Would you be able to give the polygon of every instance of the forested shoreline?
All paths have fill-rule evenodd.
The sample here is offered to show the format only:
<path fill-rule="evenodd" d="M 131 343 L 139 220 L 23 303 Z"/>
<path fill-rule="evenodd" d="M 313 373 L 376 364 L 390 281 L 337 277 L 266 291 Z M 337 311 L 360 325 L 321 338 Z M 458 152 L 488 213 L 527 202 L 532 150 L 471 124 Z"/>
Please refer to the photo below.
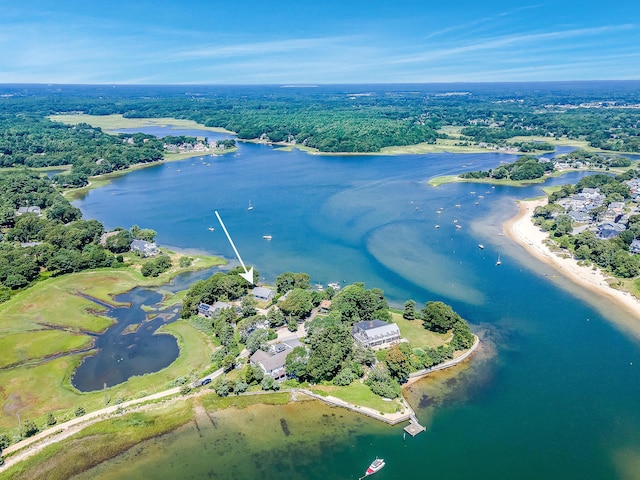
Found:
<path fill-rule="evenodd" d="M 431 143 L 448 137 L 442 127 L 460 128 L 459 144 L 486 144 L 509 147 L 523 153 L 532 149 L 549 150 L 557 138 L 583 139 L 595 148 L 625 152 L 640 152 L 640 138 L 638 134 L 640 96 L 637 82 L 616 82 L 589 82 L 513 84 L 392 85 L 327 86 L 315 88 L 180 86 L 70 86 L 9 85 L 1 86 L 0 115 L 4 122 L 24 123 L 26 117 L 39 121 L 46 116 L 59 113 L 82 113 L 94 115 L 120 114 L 127 118 L 171 118 L 192 120 L 206 126 L 221 127 L 237 133 L 238 139 L 260 139 L 272 142 L 287 142 L 318 149 L 322 152 L 364 153 L 380 151 L 383 147 Z M 144 155 L 147 160 L 156 153 L 152 142 L 146 141 Z M 545 141 L 512 140 L 515 137 L 545 137 Z M 3 135 L 7 135 L 7 123 L 2 126 Z"/>

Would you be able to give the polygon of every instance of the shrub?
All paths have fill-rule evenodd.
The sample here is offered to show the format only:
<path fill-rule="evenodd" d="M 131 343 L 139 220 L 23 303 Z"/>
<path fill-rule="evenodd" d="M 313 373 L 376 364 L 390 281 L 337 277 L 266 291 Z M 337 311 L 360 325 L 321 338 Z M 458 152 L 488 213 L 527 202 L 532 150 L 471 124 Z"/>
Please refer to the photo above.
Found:
<path fill-rule="evenodd" d="M 47 416 L 47 425 L 51 426 L 56 424 L 57 422 L 56 418 L 54 416 L 50 411 Z"/>
<path fill-rule="evenodd" d="M 33 421 L 29 420 L 28 420 L 24 422 L 23 429 L 23 436 L 26 438 L 33 436 L 39 432 L 39 428 L 37 426 Z"/>

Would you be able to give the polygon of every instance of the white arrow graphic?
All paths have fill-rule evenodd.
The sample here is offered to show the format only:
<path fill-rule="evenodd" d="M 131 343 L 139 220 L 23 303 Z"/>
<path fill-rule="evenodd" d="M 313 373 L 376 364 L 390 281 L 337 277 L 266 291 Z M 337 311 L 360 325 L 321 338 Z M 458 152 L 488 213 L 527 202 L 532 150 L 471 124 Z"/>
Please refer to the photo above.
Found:
<path fill-rule="evenodd" d="M 240 273 L 240 276 L 244 278 L 249 284 L 253 285 L 253 266 L 248 271 L 247 269 L 227 230 L 220 216 L 216 210 L 215 214 L 221 225 L 223 230 L 225 233 L 235 253 L 235 254 L 244 270 L 245 273 Z"/>

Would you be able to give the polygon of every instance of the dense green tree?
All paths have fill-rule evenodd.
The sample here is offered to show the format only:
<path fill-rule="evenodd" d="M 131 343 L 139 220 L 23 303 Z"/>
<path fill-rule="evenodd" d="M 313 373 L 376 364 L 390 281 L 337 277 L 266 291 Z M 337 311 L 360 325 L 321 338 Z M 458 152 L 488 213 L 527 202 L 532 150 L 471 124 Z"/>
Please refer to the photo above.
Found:
<path fill-rule="evenodd" d="M 308 356 L 305 346 L 297 346 L 286 357 L 285 369 L 288 376 L 298 379 L 299 381 L 303 381 L 306 377 L 306 371 Z"/>
<path fill-rule="evenodd" d="M 416 307 L 416 302 L 413 300 L 409 300 L 405 302 L 404 307 L 403 318 L 410 321 L 415 320 L 416 316 L 415 305 Z"/>
<path fill-rule="evenodd" d="M 401 349 L 399 345 L 395 344 L 387 349 L 385 355 L 385 360 L 390 376 L 400 383 L 406 382 L 411 371 L 411 365 L 409 359 L 409 355 Z"/>
<path fill-rule="evenodd" d="M 303 273 L 284 272 L 276 277 L 276 284 L 277 292 L 283 294 L 287 292 L 296 288 L 303 289 L 309 289 L 310 287 L 309 281 L 310 279 L 309 274 Z"/>
<path fill-rule="evenodd" d="M 129 231 L 125 230 L 119 230 L 116 235 L 109 236 L 106 240 L 106 246 L 111 252 L 116 253 L 124 253 L 130 251 L 131 243 L 133 239 Z"/>
<path fill-rule="evenodd" d="M 259 349 L 262 349 L 267 347 L 268 334 L 267 330 L 262 328 L 258 328 L 251 332 L 247 338 L 246 347 L 248 351 L 252 354 Z"/>
<path fill-rule="evenodd" d="M 313 294 L 308 290 L 297 287 L 290 291 L 285 300 L 281 300 L 278 304 L 279 308 L 285 316 L 290 316 L 297 320 L 303 320 L 310 314 L 313 308 Z"/>
<path fill-rule="evenodd" d="M 374 288 L 366 291 L 363 283 L 354 283 L 343 288 L 339 293 L 335 295 L 332 301 L 332 309 L 340 313 L 344 322 L 351 324 L 361 321 L 366 321 L 375 319 L 379 319 L 385 321 L 389 321 L 391 317 L 389 312 L 387 302 L 381 289 Z"/>
<path fill-rule="evenodd" d="M 353 338 L 349 329 L 346 325 L 340 324 L 331 324 L 318 328 L 313 328 L 309 333 L 307 337 L 307 343 L 309 347 L 309 359 L 307 363 L 307 375 L 314 382 L 318 382 L 324 380 L 331 380 L 340 370 L 343 363 L 348 357 L 353 349 Z"/>
<path fill-rule="evenodd" d="M 426 329 L 436 332 L 444 333 L 452 328 L 461 318 L 450 306 L 438 301 L 431 301 L 426 303 L 425 308 L 422 309 L 421 314 L 423 320 L 423 324 Z"/>

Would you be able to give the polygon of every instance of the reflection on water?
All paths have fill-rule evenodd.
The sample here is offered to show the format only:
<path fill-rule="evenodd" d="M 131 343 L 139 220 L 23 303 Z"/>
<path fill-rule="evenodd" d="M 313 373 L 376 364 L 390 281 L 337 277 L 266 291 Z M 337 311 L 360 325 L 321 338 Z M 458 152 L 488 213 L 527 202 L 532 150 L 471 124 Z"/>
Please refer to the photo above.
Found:
<path fill-rule="evenodd" d="M 402 473 L 402 465 L 393 462 L 393 453 L 385 444 L 384 439 L 395 438 L 397 446 L 402 438 L 401 430 L 392 428 L 370 419 L 339 408 L 333 408 L 315 400 L 291 403 L 284 406 L 258 405 L 240 410 L 234 408 L 207 413 L 203 408 L 196 408 L 195 421 L 174 432 L 143 443 L 116 458 L 77 477 L 77 480 L 92 479 L 200 479 L 204 478 L 221 479 L 351 479 L 360 477 L 375 455 L 387 455 L 389 478 L 393 478 Z"/>
<path fill-rule="evenodd" d="M 175 337 L 168 334 L 157 334 L 157 329 L 163 325 L 177 320 L 180 315 L 180 305 L 162 309 L 157 306 L 164 296 L 157 291 L 147 288 L 137 287 L 128 292 L 115 297 L 115 301 L 126 306 L 116 307 L 100 303 L 107 308 L 106 315 L 115 319 L 116 323 L 97 336 L 95 346 L 97 353 L 84 359 L 72 377 L 72 383 L 79 391 L 90 391 L 102 389 L 105 383 L 108 387 L 124 382 L 132 376 L 155 372 L 170 365 L 178 356 L 179 350 Z M 191 282 L 210 276 L 214 268 L 203 271 L 187 273 L 179 276 L 170 284 L 162 286 L 162 291 L 175 292 L 186 289 Z M 150 307 L 152 312 L 144 311 Z"/>

